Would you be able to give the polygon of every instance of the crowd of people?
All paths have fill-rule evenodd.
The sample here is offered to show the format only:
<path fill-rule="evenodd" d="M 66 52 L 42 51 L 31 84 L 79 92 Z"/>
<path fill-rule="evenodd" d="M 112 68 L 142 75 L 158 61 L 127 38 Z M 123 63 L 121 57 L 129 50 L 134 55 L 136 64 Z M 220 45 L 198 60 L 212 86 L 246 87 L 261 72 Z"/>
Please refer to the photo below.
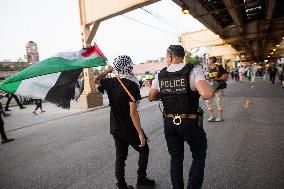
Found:
<path fill-rule="evenodd" d="M 254 82 L 256 77 L 262 77 L 264 80 L 268 80 L 268 78 L 271 82 L 271 84 L 275 84 L 275 80 L 279 75 L 279 79 L 282 83 L 283 79 L 283 76 L 282 78 L 283 72 L 283 67 L 284 63 L 282 66 L 282 71 L 279 71 L 276 66 L 275 64 L 266 64 L 265 66 L 261 66 L 256 63 L 255 62 L 252 66 L 248 65 L 244 65 L 242 64 L 239 66 L 230 70 L 231 78 L 237 82 L 243 82 L 246 77 L 248 81 Z"/>

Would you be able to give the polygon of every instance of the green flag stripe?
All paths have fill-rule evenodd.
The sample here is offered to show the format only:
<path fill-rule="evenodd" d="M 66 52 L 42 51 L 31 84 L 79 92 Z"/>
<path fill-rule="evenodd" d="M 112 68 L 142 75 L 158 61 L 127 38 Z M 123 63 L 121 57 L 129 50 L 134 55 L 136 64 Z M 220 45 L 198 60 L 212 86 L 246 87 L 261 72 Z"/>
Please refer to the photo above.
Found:
<path fill-rule="evenodd" d="M 1 89 L 9 93 L 13 93 L 14 94 L 17 90 L 21 83 L 21 81 L 16 81 L 18 82 L 14 82 L 3 85 L 1 82 L 0 89 Z"/>
<path fill-rule="evenodd" d="M 15 82 L 34 77 L 63 71 L 80 69 L 84 68 L 101 66 L 105 66 L 107 61 L 103 58 L 97 55 L 93 55 L 93 56 L 86 58 L 71 60 L 65 59 L 61 57 L 54 57 L 46 59 L 22 71 L 7 79 L 1 83 L 0 87 L 7 84 Z"/>

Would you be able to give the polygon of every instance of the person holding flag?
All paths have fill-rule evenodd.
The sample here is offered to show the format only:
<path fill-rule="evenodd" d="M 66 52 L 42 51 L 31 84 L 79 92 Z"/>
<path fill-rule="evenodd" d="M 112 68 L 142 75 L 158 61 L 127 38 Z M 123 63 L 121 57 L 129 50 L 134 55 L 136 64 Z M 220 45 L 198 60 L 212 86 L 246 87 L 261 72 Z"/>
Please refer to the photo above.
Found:
<path fill-rule="evenodd" d="M 130 185 L 127 185 L 125 178 L 125 162 L 127 158 L 129 145 L 131 145 L 135 150 L 139 152 L 138 169 L 137 173 L 138 175 L 136 187 L 139 188 L 150 187 L 155 186 L 155 181 L 148 178 L 146 171 L 148 163 L 149 151 L 149 147 L 147 143 L 147 138 L 141 126 L 139 115 L 137 109 L 137 103 L 141 98 L 139 87 L 139 83 L 132 72 L 133 68 L 133 64 L 131 58 L 125 55 L 123 56 L 118 56 L 114 61 L 114 68 L 116 77 L 109 78 L 105 78 L 106 75 L 113 72 L 113 67 L 111 66 L 96 78 L 95 82 L 99 87 L 101 92 L 106 91 L 108 96 L 111 109 L 110 114 L 110 132 L 113 136 L 115 143 L 116 152 L 115 173 L 118 182 L 116 184 L 119 189 L 129 189 L 134 188 Z"/>

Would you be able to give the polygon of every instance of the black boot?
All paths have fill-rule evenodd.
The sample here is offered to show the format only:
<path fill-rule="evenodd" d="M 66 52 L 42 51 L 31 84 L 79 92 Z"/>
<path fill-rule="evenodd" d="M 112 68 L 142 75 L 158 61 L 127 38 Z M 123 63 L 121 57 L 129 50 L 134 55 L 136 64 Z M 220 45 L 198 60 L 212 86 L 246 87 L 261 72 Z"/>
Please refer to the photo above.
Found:
<path fill-rule="evenodd" d="M 3 139 L 2 137 L 2 143 L 1 144 L 7 143 L 15 140 L 16 139 L 11 139 L 5 138 Z"/>
<path fill-rule="evenodd" d="M 133 189 L 133 186 L 131 185 L 127 185 L 126 183 L 122 184 L 117 183 L 116 185 L 118 189 Z"/>
<path fill-rule="evenodd" d="M 150 179 L 146 177 L 144 178 L 139 178 L 138 177 L 136 186 L 138 189 L 141 188 L 154 188 L 155 186 L 155 181 Z"/>

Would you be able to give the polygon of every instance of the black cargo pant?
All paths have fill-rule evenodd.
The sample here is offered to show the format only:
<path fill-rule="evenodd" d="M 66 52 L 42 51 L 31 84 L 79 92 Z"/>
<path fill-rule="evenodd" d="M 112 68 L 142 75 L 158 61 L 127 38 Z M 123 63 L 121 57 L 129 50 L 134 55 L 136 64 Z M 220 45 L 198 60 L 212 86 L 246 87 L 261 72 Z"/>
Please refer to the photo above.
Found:
<path fill-rule="evenodd" d="M 20 108 L 23 108 L 23 106 L 17 96 L 13 94 L 8 94 L 8 97 L 5 107 L 6 112 L 9 108 L 9 105 L 13 97 L 16 101 L 16 102 Z"/>
<path fill-rule="evenodd" d="M 40 99 L 36 99 L 35 103 L 36 105 L 35 112 L 39 107 L 42 112 L 42 100 Z"/>
<path fill-rule="evenodd" d="M 4 124 L 1 113 L 0 114 L 0 132 L 2 140 L 8 139 L 7 138 L 4 128 Z"/>
<path fill-rule="evenodd" d="M 140 141 L 138 135 L 134 137 L 129 138 L 123 137 L 117 135 L 113 135 L 115 143 L 116 152 L 115 173 L 119 185 L 123 185 L 126 183 L 125 180 L 125 162 L 127 158 L 128 154 L 128 148 L 130 144 L 135 150 L 139 152 L 138 168 L 137 172 L 138 176 L 138 180 L 140 178 L 144 179 L 147 176 L 146 171 L 148 163 L 149 151 L 149 147 L 147 143 L 146 135 L 144 133 L 145 139 L 145 146 L 143 147 L 139 147 L 140 143 Z"/>
<path fill-rule="evenodd" d="M 273 85 L 275 82 L 275 78 L 277 76 L 272 74 L 272 76 L 270 73 L 270 80 L 272 83 Z"/>
<path fill-rule="evenodd" d="M 206 155 L 207 145 L 207 140 L 206 135 L 203 129 L 197 126 L 197 119 L 182 119 L 181 125 L 175 125 L 169 117 L 164 120 L 164 131 L 169 153 L 171 157 L 170 167 L 171 181 L 172 181 L 173 189 L 184 189 L 183 172 L 184 148 L 184 142 L 186 142 L 190 147 L 192 154 L 193 161 L 191 167 L 189 174 L 188 183 L 187 189 L 201 189 L 204 177 L 204 171 Z"/>

